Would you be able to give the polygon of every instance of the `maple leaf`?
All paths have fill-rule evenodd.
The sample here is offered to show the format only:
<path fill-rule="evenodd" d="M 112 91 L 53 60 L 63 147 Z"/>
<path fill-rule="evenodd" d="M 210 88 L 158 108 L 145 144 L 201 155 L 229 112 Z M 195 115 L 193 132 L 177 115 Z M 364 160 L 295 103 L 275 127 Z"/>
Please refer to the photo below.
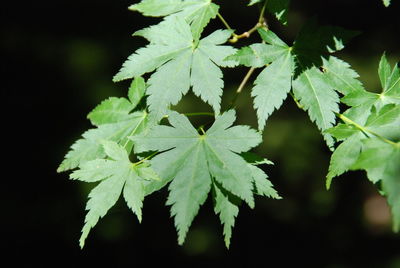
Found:
<path fill-rule="evenodd" d="M 57 171 L 60 172 L 73 169 L 86 162 L 97 158 L 101 158 L 106 155 L 100 142 L 102 140 L 107 140 L 114 141 L 121 144 L 126 145 L 127 148 L 131 146 L 130 142 L 127 137 L 136 133 L 143 131 L 146 127 L 148 123 L 148 114 L 145 112 L 135 112 L 128 116 L 125 120 L 113 123 L 103 124 L 96 128 L 88 130 L 82 134 L 82 138 L 78 140 L 71 146 L 71 150 L 66 154 L 65 158 L 59 167 Z"/>
<path fill-rule="evenodd" d="M 88 117 L 97 128 L 91 129 L 82 134 L 83 138 L 78 140 L 71 146 L 71 150 L 66 155 L 64 160 L 60 165 L 57 171 L 60 172 L 73 169 L 86 162 L 97 158 L 101 158 L 105 156 L 104 150 L 100 142 L 102 140 L 109 140 L 122 144 L 130 151 L 133 143 L 127 139 L 127 137 L 144 130 L 147 126 L 149 121 L 147 113 L 143 111 L 130 112 L 137 106 L 144 93 L 145 85 L 143 78 L 138 77 L 133 80 L 129 90 L 129 101 L 125 98 L 110 98 L 104 101 L 89 113 Z"/>
<path fill-rule="evenodd" d="M 329 188 L 332 180 L 334 177 L 338 176 L 351 169 L 358 169 L 353 165 L 358 161 L 363 149 L 362 143 L 364 139 L 372 138 L 378 136 L 382 138 L 396 140 L 400 139 L 400 112 L 400 105 L 388 104 L 378 111 L 373 107 L 372 112 L 363 125 L 358 124 L 354 122 L 352 126 L 341 124 L 329 130 L 329 133 L 335 137 L 344 140 L 335 150 L 332 155 L 329 168 L 329 172 L 327 176 L 327 188 Z"/>
<path fill-rule="evenodd" d="M 143 181 L 157 178 L 157 175 L 149 168 L 149 164 L 145 162 L 138 165 L 130 162 L 128 154 L 125 148 L 114 142 L 105 140 L 101 142 L 108 159 L 96 159 L 82 164 L 79 169 L 73 172 L 70 176 L 71 179 L 89 182 L 101 182 L 89 193 L 89 200 L 86 207 L 88 212 L 85 218 L 85 224 L 82 230 L 82 234 L 80 240 L 80 246 L 83 247 L 86 239 L 90 231 L 97 223 L 99 219 L 105 216 L 108 211 L 117 201 L 122 193 L 127 204 L 136 215 L 140 222 L 142 218 L 142 207 L 145 194 Z"/>
<path fill-rule="evenodd" d="M 338 27 L 323 26 L 317 28 L 315 20 L 311 20 L 303 28 L 295 42 L 293 47 L 290 47 L 270 30 L 266 28 L 257 29 L 260 35 L 266 44 L 255 44 L 241 49 L 233 55 L 227 58 L 238 62 L 244 65 L 254 67 L 260 67 L 267 65 L 256 79 L 251 93 L 254 98 L 254 106 L 257 111 L 258 125 L 261 131 L 265 126 L 265 122 L 275 109 L 279 109 L 292 88 L 294 97 L 301 107 L 307 111 L 312 121 L 316 123 L 323 134 L 329 147 L 333 147 L 333 140 L 329 133 L 323 131 L 332 127 L 336 121 L 335 113 L 339 112 L 339 97 L 335 90 L 344 93 L 363 90 L 362 84 L 357 79 L 358 75 L 352 70 L 348 64 L 332 56 L 327 59 L 322 58 L 321 55 L 328 54 L 342 49 L 344 42 L 356 33 L 351 31 L 346 31 Z M 317 69 L 323 65 L 324 73 Z"/>
<path fill-rule="evenodd" d="M 177 16 L 185 19 L 191 26 L 192 33 L 195 40 L 199 39 L 201 33 L 210 20 L 216 17 L 219 7 L 217 4 L 211 2 L 211 0 L 165 0 L 161 1 L 157 0 L 144 0 L 139 3 L 130 6 L 129 9 L 134 11 L 138 11 L 147 16 L 161 17 L 162 16 L 169 16 L 165 19 L 169 19 L 173 16 Z"/>
<path fill-rule="evenodd" d="M 148 46 L 137 51 L 129 57 L 118 74 L 114 77 L 114 81 L 126 79 L 156 70 L 149 79 L 147 91 L 149 109 L 156 119 L 161 119 L 166 113 L 170 104 L 175 105 L 189 90 L 191 85 L 195 94 L 212 106 L 216 114 L 220 112 L 220 107 L 223 84 L 221 67 L 232 67 L 236 65 L 235 61 L 223 60 L 236 51 L 233 47 L 220 45 L 228 40 L 231 35 L 232 31 L 228 30 L 218 30 L 200 40 L 196 45 L 188 24 L 183 20 L 176 16 L 159 24 L 142 30 L 135 34 L 145 37 L 151 42 Z"/>
<path fill-rule="evenodd" d="M 212 187 L 214 187 L 217 195 L 216 212 L 220 214 L 221 220 L 224 225 L 224 230 L 227 246 L 230 236 L 230 229 L 237 214 L 232 204 L 227 204 L 226 195 L 222 196 L 217 192 L 219 188 L 231 195 L 246 201 L 250 207 L 254 207 L 253 191 L 254 187 L 254 172 L 249 165 L 239 154 L 247 151 L 259 144 L 261 140 L 260 134 L 246 126 L 232 126 L 235 119 L 235 112 L 231 110 L 217 117 L 213 125 L 203 134 L 199 134 L 186 117 L 175 112 L 170 112 L 168 118 L 171 126 L 160 125 L 153 128 L 145 135 L 132 136 L 135 143 L 135 152 L 156 151 L 162 152 L 154 157 L 151 161 L 151 165 L 165 182 L 172 181 L 169 187 L 170 192 L 167 203 L 171 208 L 171 214 L 175 219 L 175 223 L 178 233 L 178 240 L 179 244 L 183 243 L 189 227 L 200 207 L 205 201 Z M 275 197 L 272 190 L 261 193 Z M 256 179 L 266 180 L 266 177 Z M 223 211 L 225 207 L 228 211 Z"/>
<path fill-rule="evenodd" d="M 377 138 L 371 138 L 363 141 L 363 149 L 357 161 L 353 166 L 353 169 L 363 169 L 367 171 L 368 178 L 373 182 L 381 182 L 383 194 L 387 196 L 388 202 L 391 208 L 393 219 L 393 228 L 396 233 L 400 230 L 400 145 L 399 141 L 396 145 L 389 144 Z"/>

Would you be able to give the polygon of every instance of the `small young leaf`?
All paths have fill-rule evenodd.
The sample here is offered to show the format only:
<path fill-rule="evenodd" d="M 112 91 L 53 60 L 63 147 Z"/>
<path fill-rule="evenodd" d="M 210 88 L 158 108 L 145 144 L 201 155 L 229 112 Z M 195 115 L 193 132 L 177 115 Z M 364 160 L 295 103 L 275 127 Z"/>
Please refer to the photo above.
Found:
<path fill-rule="evenodd" d="M 129 89 L 128 93 L 128 97 L 133 106 L 135 107 L 138 105 L 142 98 L 145 94 L 146 87 L 144 79 L 141 77 L 136 77 L 132 82 Z"/>
<path fill-rule="evenodd" d="M 143 180 L 148 177 L 141 178 L 139 170 L 143 168 L 149 169 L 148 164 L 134 165 L 130 162 L 126 149 L 114 142 L 110 141 L 101 141 L 107 156 L 112 159 L 97 159 L 86 163 L 78 170 L 71 174 L 71 179 L 76 179 L 89 182 L 98 181 L 102 181 L 89 193 L 89 200 L 86 207 L 88 212 L 85 218 L 85 224 L 82 230 L 82 235 L 80 239 L 80 246 L 83 247 L 90 230 L 96 225 L 99 219 L 105 216 L 108 211 L 117 201 L 123 190 L 123 195 L 128 205 L 137 216 L 140 222 L 142 218 L 142 213 L 141 211 L 145 194 L 144 189 Z"/>
<path fill-rule="evenodd" d="M 112 97 L 106 100 L 105 100 L 100 104 L 92 111 L 87 116 L 91 121 L 93 125 L 98 126 L 105 124 L 113 123 L 126 120 L 129 118 L 129 114 L 134 107 L 126 98 L 120 98 Z"/>
<path fill-rule="evenodd" d="M 98 158 L 103 158 L 105 155 L 103 147 L 100 142 L 103 140 L 108 140 L 123 144 L 128 143 L 127 137 L 136 133 L 139 133 L 145 129 L 148 124 L 148 116 L 146 112 L 135 112 L 130 114 L 127 120 L 115 123 L 101 125 L 97 128 L 89 130 L 82 134 L 83 138 L 78 140 L 71 146 L 71 150 L 66 155 L 64 160 L 60 165 L 57 171 L 60 172 L 73 169 L 86 162 Z"/>

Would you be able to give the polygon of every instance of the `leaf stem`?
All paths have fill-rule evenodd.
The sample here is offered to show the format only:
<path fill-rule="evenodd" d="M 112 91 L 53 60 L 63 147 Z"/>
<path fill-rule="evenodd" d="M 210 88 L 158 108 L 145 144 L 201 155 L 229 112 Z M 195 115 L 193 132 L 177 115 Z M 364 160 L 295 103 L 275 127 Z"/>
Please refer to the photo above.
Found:
<path fill-rule="evenodd" d="M 139 161 L 131 164 L 134 166 L 137 166 L 144 162 L 145 161 L 151 158 L 157 154 L 159 153 L 157 152 L 153 152 L 153 153 Z"/>
<path fill-rule="evenodd" d="M 266 8 L 266 7 L 268 0 L 267 0 L 265 1 L 264 2 L 264 3 L 260 12 L 259 18 L 258 21 L 259 23 L 264 24 L 266 21 L 264 16 Z"/>
<path fill-rule="evenodd" d="M 230 26 L 220 13 L 218 11 L 217 15 L 218 17 L 224 25 L 228 30 L 232 30 L 232 28 Z"/>
<path fill-rule="evenodd" d="M 387 139 L 384 137 L 383 137 L 377 133 L 370 130 L 360 125 L 349 118 L 342 114 L 337 113 L 336 115 L 344 122 L 348 124 L 350 124 L 354 126 L 361 131 L 367 136 L 370 136 L 367 134 L 370 134 L 382 140 L 383 141 L 396 147 L 400 147 L 400 143 L 397 143 Z"/>
<path fill-rule="evenodd" d="M 254 72 L 256 68 L 255 67 L 251 67 L 248 71 L 243 79 L 240 84 L 235 93 L 235 95 L 231 102 L 230 107 L 230 109 L 233 108 L 234 105 L 237 100 L 237 99 L 239 95 L 240 94 L 247 83 L 251 76 Z"/>
<path fill-rule="evenodd" d="M 182 113 L 186 116 L 215 116 L 215 114 L 210 112 L 197 112 L 193 113 Z"/>

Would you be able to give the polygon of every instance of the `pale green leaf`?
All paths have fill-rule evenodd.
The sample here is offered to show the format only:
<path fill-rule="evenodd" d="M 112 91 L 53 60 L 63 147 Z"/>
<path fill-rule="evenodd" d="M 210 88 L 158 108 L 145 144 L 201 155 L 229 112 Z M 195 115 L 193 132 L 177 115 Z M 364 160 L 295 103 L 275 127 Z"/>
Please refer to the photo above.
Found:
<path fill-rule="evenodd" d="M 264 129 L 266 121 L 275 109 L 279 109 L 291 88 L 291 83 L 293 60 L 289 50 L 286 55 L 280 57 L 262 71 L 255 81 L 255 85 L 252 90 L 251 94 L 254 98 L 254 107 L 257 111 L 258 124 L 259 130 Z"/>
<path fill-rule="evenodd" d="M 143 202 L 145 195 L 143 179 L 146 179 L 140 177 L 139 172 L 141 168 L 137 166 L 136 168 L 126 169 L 126 179 L 123 191 L 123 196 L 128 206 L 137 216 L 139 222 L 143 221 L 142 220 L 142 212 Z"/>
<path fill-rule="evenodd" d="M 375 183 L 379 181 L 383 181 L 388 179 L 393 176 L 398 180 L 400 177 L 400 157 L 400 149 L 398 145 L 396 146 L 386 143 L 377 138 L 363 139 L 363 146 L 361 154 L 356 163 L 355 162 L 351 169 L 363 169 L 367 171 L 368 178 Z"/>
<path fill-rule="evenodd" d="M 339 103 L 339 98 L 337 94 L 333 89 L 326 76 L 317 69 L 314 67 L 301 73 L 293 82 L 293 92 L 300 103 L 307 111 L 312 121 L 316 123 L 319 129 L 323 131 L 332 127 L 335 122 L 335 113 L 339 112 L 338 101 Z M 333 142 L 332 137 L 325 132 L 324 137 L 329 147 L 332 146 Z"/>
<path fill-rule="evenodd" d="M 105 100 L 100 104 L 92 111 L 87 116 L 90 120 L 93 125 L 98 126 L 105 124 L 113 123 L 129 119 L 129 114 L 131 110 L 135 107 L 125 98 L 120 98 L 112 97 L 106 100 Z"/>
<path fill-rule="evenodd" d="M 352 166 L 357 160 L 359 156 L 361 151 L 362 143 L 360 139 L 360 135 L 353 135 L 340 144 L 332 154 L 329 167 L 329 171 L 327 175 L 326 185 L 327 189 L 329 189 L 333 178 L 343 174 L 344 173 L 349 170 Z"/>
<path fill-rule="evenodd" d="M 381 93 L 381 98 L 386 99 L 386 103 L 395 103 L 400 104 L 400 70 L 398 62 L 394 67 L 392 71 L 389 64 L 384 54 L 379 65 L 378 73 L 380 77 L 383 90 L 382 95 Z"/>
<path fill-rule="evenodd" d="M 206 200 L 211 188 L 211 179 L 210 174 L 207 169 L 207 162 L 205 158 L 204 148 L 201 146 L 195 146 L 185 158 L 181 158 L 181 162 L 174 162 L 175 165 L 179 165 L 180 169 L 169 186 L 170 193 L 167 201 L 167 205 L 171 205 L 171 216 L 174 216 L 175 223 L 178 233 L 178 243 L 181 245 L 184 241 L 188 230 L 192 222 L 200 207 Z M 175 151 L 177 154 L 182 152 Z"/>
<path fill-rule="evenodd" d="M 145 29 L 136 34 L 146 38 L 151 42 L 148 46 L 139 49 L 125 61 L 120 71 L 114 76 L 113 81 L 119 81 L 140 76 L 146 73 L 153 71 L 175 57 L 186 51 L 190 51 L 192 44 L 192 36 L 189 25 L 182 19 L 175 18 Z M 159 35 L 161 31 L 164 35 Z"/>
<path fill-rule="evenodd" d="M 79 242 L 81 248 L 83 248 L 87 237 L 91 229 L 97 224 L 98 220 L 106 215 L 108 211 L 118 200 L 122 190 L 124 183 L 118 176 L 111 176 L 111 177 L 103 181 L 90 192 L 89 196 L 89 200 L 86 206 L 86 210 L 89 210 L 85 218 L 85 222 Z"/>
<path fill-rule="evenodd" d="M 150 111 L 156 119 L 160 119 L 167 113 L 168 107 L 170 104 L 174 105 L 178 103 L 181 98 L 190 90 L 190 67 L 192 63 L 192 54 L 189 50 L 182 53 L 159 68 L 152 75 L 148 81 L 148 85 L 147 92 L 148 98 L 147 100 Z"/>
<path fill-rule="evenodd" d="M 389 104 L 384 106 L 378 111 L 373 106 L 371 114 L 368 118 L 366 122 L 365 127 L 367 131 L 371 131 L 385 137 L 389 139 L 394 139 L 392 140 L 400 139 L 400 105 Z"/>
<path fill-rule="evenodd" d="M 146 16 L 170 16 L 166 18 L 168 19 L 172 16 L 178 16 L 186 20 L 191 26 L 193 34 L 195 40 L 199 39 L 200 35 L 204 28 L 209 22 L 211 19 L 215 18 L 218 12 L 219 6 L 209 0 L 169 0 L 165 1 L 153 0 L 144 0 L 139 3 L 132 5 L 128 8 L 131 10 L 138 11 L 142 13 Z"/>
<path fill-rule="evenodd" d="M 388 202 L 391 208 L 393 223 L 393 228 L 397 233 L 400 229 L 400 143 L 395 144 L 390 144 L 377 138 L 371 138 L 363 140 L 363 148 L 359 158 L 352 168 L 353 169 L 366 169 L 369 180 L 374 183 L 381 182 L 383 194 L 387 195 Z"/>
<path fill-rule="evenodd" d="M 141 77 L 136 77 L 132 82 L 129 89 L 128 93 L 128 97 L 133 106 L 136 107 L 139 103 L 145 94 L 146 86 L 144 79 Z"/>
<path fill-rule="evenodd" d="M 160 125 L 153 128 L 144 135 L 133 136 L 136 152 L 155 151 L 161 152 L 151 160 L 152 168 L 161 176 L 161 182 L 155 182 L 147 188 L 149 192 L 157 190 L 168 182 L 172 181 L 169 187 L 170 193 L 167 203 L 172 206 L 171 213 L 174 217 L 178 233 L 178 242 L 182 244 L 191 223 L 199 208 L 204 202 L 211 188 L 213 178 L 228 192 L 247 202 L 250 207 L 254 207 L 252 171 L 244 159 L 238 154 L 247 151 L 256 146 L 261 142 L 260 134 L 246 126 L 232 126 L 236 117 L 234 111 L 229 111 L 217 117 L 213 125 L 202 135 L 194 128 L 186 117 L 175 112 L 170 112 L 168 118 L 170 126 Z"/>
<path fill-rule="evenodd" d="M 324 57 L 323 62 L 323 67 L 327 76 L 329 77 L 329 82 L 333 87 L 336 90 L 344 95 L 354 92 L 365 92 L 362 83 L 357 79 L 359 76 L 350 66 L 349 64 L 335 57 L 330 56 L 327 61 Z"/>
<path fill-rule="evenodd" d="M 267 28 L 263 27 L 257 30 L 263 40 L 268 43 L 274 46 L 279 47 L 286 48 L 284 49 L 289 49 L 288 45 L 277 36 L 274 32 Z"/>
<path fill-rule="evenodd" d="M 283 47 L 264 44 L 253 44 L 248 47 L 244 47 L 237 51 L 237 53 L 233 55 L 228 57 L 227 59 L 233 60 L 237 62 L 242 65 L 249 67 L 255 67 L 257 68 L 262 67 L 278 58 L 283 56 L 289 52 L 288 48 Z"/>
<path fill-rule="evenodd" d="M 349 106 L 369 105 L 367 106 L 371 107 L 380 97 L 379 94 L 374 93 L 363 90 L 359 90 L 361 91 L 354 91 L 349 93 L 344 97 L 340 100 L 344 103 Z"/>
<path fill-rule="evenodd" d="M 352 125 L 346 124 L 339 124 L 331 128 L 326 130 L 325 132 L 331 135 L 337 139 L 335 140 L 343 140 L 348 138 L 359 131 L 359 129 Z"/>
<path fill-rule="evenodd" d="M 380 61 L 378 69 L 378 72 L 383 91 L 385 91 L 387 90 L 388 84 L 391 74 L 391 67 L 387 59 L 385 54 L 383 54 Z"/>
<path fill-rule="evenodd" d="M 264 196 L 276 199 L 281 199 L 281 198 L 277 192 L 273 187 L 272 183 L 268 180 L 268 177 L 263 170 L 251 164 L 248 164 L 248 165 L 252 172 L 252 176 L 254 181 L 255 191 L 258 195 Z"/>
<path fill-rule="evenodd" d="M 186 22 L 176 16 L 155 26 L 147 28 L 136 33 L 148 39 L 152 43 L 147 47 L 130 57 L 124 65 L 117 77 L 129 78 L 143 73 L 143 68 L 148 72 L 156 70 L 149 79 L 147 91 L 149 109 L 156 121 L 159 120 L 165 115 L 167 110 L 171 104 L 177 104 L 183 95 L 187 93 L 191 85 L 194 93 L 212 106 L 216 114 L 219 114 L 223 84 L 222 73 L 219 67 L 232 67 L 236 65 L 235 61 L 224 59 L 237 51 L 233 47 L 220 45 L 228 40 L 232 32 L 229 30 L 218 30 L 203 39 L 195 46 L 193 37 Z M 158 46 L 168 49 L 168 55 L 164 55 L 157 61 L 157 65 L 151 65 L 156 60 L 151 57 L 153 53 L 157 54 Z M 150 56 L 144 60 L 143 55 Z M 141 73 L 135 71 L 140 69 Z M 152 69 L 146 67 L 152 66 Z M 174 53 L 170 53 L 173 49 Z"/>
<path fill-rule="evenodd" d="M 166 16 L 176 12 L 181 8 L 182 4 L 182 0 L 144 0 L 140 2 L 140 3 L 129 6 L 129 9 L 133 11 L 138 11 L 142 13 L 146 16 L 156 16 L 154 17 L 162 16 Z"/>
<path fill-rule="evenodd" d="M 60 172 L 73 169 L 86 162 L 98 158 L 103 158 L 105 155 L 104 150 L 100 142 L 103 140 L 107 140 L 114 141 L 121 144 L 125 144 L 129 145 L 128 142 L 127 137 L 136 133 L 139 133 L 145 129 L 147 125 L 148 117 L 146 112 L 135 112 L 128 116 L 127 120 L 115 123 L 101 125 L 97 128 L 89 130 L 82 134 L 83 138 L 78 140 L 71 146 L 71 150 L 67 154 L 64 160 L 59 167 L 57 171 Z"/>
<path fill-rule="evenodd" d="M 232 229 L 235 223 L 235 219 L 239 212 L 238 204 L 239 202 L 236 198 L 225 191 L 216 184 L 213 184 L 214 206 L 214 210 L 216 214 L 219 214 L 220 221 L 223 226 L 223 231 L 225 244 L 228 249 L 230 245 L 230 241 L 232 234 Z"/>
<path fill-rule="evenodd" d="M 86 207 L 88 212 L 85 218 L 85 224 L 82 230 L 82 235 L 80 239 L 80 246 L 83 247 L 90 230 L 96 225 L 99 219 L 105 216 L 108 211 L 117 201 L 123 190 L 123 195 L 128 205 L 137 216 L 140 222 L 142 218 L 142 214 L 141 210 L 143 205 L 144 191 L 143 179 L 138 175 L 138 171 L 143 167 L 147 169 L 149 164 L 135 165 L 130 162 L 129 157 L 125 148 L 112 141 L 101 141 L 107 156 L 112 159 L 98 159 L 90 161 L 81 166 L 80 169 L 71 174 L 71 178 L 89 182 L 98 181 L 102 181 L 89 193 L 89 200 Z"/>

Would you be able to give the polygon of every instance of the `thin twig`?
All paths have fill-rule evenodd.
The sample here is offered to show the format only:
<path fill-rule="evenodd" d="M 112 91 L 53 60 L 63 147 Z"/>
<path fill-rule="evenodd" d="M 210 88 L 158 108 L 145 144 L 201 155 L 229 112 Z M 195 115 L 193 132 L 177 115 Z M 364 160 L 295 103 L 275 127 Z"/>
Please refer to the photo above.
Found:
<path fill-rule="evenodd" d="M 232 30 L 232 29 L 225 19 L 224 19 L 220 13 L 217 13 L 217 15 L 218 17 L 228 30 Z"/>
<path fill-rule="evenodd" d="M 255 67 L 251 67 L 248 71 L 243 79 L 240 84 L 235 93 L 235 95 L 231 102 L 229 109 L 233 108 L 237 99 L 239 95 L 242 91 L 245 86 L 253 73 L 254 72 L 256 68 Z"/>

